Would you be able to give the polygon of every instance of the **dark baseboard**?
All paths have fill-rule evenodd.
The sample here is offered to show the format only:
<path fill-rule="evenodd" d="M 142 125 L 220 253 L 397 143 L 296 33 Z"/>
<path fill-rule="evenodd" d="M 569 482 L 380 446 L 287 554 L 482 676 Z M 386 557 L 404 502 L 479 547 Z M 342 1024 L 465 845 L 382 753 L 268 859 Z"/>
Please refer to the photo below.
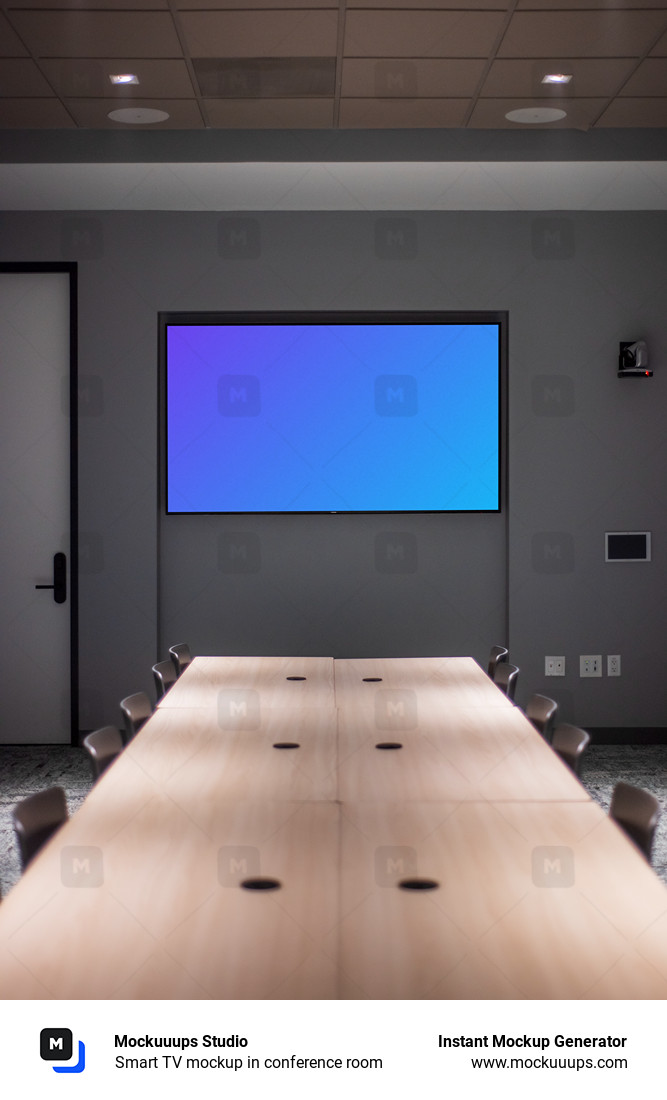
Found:
<path fill-rule="evenodd" d="M 667 727 L 586 727 L 591 737 L 591 744 L 655 745 L 667 745 Z"/>

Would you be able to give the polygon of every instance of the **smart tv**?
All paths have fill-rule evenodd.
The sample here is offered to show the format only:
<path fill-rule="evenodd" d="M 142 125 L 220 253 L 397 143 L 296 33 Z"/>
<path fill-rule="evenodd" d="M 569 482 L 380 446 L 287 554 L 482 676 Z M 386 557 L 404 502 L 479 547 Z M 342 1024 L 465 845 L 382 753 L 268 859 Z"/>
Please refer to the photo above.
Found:
<path fill-rule="evenodd" d="M 288 312 L 164 313 L 159 317 L 165 509 L 168 514 L 255 514 L 497 512 L 501 506 L 506 320 L 502 313 L 394 312 L 347 311 L 319 313 Z"/>

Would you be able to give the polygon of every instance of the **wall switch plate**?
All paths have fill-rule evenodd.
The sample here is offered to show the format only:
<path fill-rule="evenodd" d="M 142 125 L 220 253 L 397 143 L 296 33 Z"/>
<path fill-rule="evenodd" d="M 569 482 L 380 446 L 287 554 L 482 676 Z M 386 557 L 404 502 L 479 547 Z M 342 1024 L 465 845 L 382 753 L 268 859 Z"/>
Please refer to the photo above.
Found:
<path fill-rule="evenodd" d="M 545 656 L 545 676 L 565 676 L 565 656 Z"/>
<path fill-rule="evenodd" d="M 621 655 L 607 655 L 607 676 L 612 677 L 617 677 L 621 675 Z"/>
<path fill-rule="evenodd" d="M 602 677 L 602 662 L 601 655 L 580 655 L 580 677 Z"/>

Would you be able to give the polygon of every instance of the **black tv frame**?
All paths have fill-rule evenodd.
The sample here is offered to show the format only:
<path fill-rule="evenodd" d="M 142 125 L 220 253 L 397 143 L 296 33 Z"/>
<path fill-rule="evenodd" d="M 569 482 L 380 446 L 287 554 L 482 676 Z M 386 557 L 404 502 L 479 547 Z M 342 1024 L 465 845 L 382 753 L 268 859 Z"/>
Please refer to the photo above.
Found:
<path fill-rule="evenodd" d="M 158 319 L 158 513 L 167 516 L 263 516 L 270 515 L 298 517 L 312 515 L 457 515 L 500 514 L 505 510 L 507 503 L 508 336 L 509 318 L 507 311 L 417 310 L 337 310 L 333 311 L 277 310 L 159 311 Z M 218 324 L 303 324 L 349 325 L 364 324 L 490 324 L 498 326 L 498 366 L 499 374 L 498 429 L 498 507 L 493 509 L 375 510 L 349 510 L 226 512 L 184 512 L 168 510 L 167 369 L 167 330 L 170 325 L 208 326 Z"/>

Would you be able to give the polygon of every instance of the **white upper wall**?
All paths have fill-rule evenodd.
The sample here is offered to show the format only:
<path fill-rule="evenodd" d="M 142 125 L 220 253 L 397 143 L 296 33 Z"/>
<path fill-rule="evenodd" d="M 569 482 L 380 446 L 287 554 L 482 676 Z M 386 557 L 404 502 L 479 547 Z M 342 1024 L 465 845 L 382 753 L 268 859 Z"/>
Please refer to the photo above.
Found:
<path fill-rule="evenodd" d="M 273 211 L 368 211 L 377 210 L 487 211 L 560 210 L 564 211 L 667 210 L 667 162 L 658 160 L 523 161 L 407 161 L 302 162 L 42 163 L 0 164 L 0 209 L 18 211 L 38 210 Z"/>

